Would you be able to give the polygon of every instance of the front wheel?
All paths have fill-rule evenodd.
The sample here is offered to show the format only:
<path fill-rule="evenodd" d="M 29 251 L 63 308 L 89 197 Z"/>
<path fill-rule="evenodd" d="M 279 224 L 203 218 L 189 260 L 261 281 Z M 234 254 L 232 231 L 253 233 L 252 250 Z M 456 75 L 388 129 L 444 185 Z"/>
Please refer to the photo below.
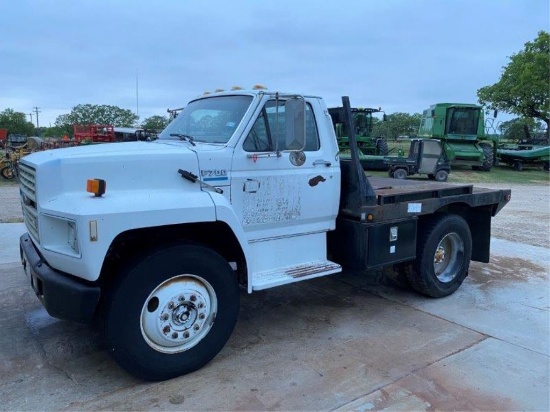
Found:
<path fill-rule="evenodd" d="M 482 164 L 480 168 L 483 171 L 490 171 L 491 169 L 494 164 L 494 155 L 493 148 L 490 144 L 486 143 L 480 143 L 480 147 L 482 148 L 483 154 L 483 159 Z"/>
<path fill-rule="evenodd" d="M 154 251 L 127 268 L 115 282 L 106 299 L 105 329 L 109 351 L 119 365 L 135 376 L 147 380 L 164 380 L 195 371 L 210 361 L 222 349 L 232 332 L 239 312 L 239 293 L 237 281 L 229 265 L 220 255 L 205 247 L 192 244 L 172 246 Z"/>
<path fill-rule="evenodd" d="M 412 288 L 425 295 L 438 298 L 450 295 L 458 289 L 467 275 L 471 257 L 472 245 L 471 233 L 467 222 L 461 217 L 457 215 L 440 215 L 427 220 L 420 229 L 417 246 L 417 259 L 411 264 L 407 273 L 407 278 Z"/>
<path fill-rule="evenodd" d="M 436 181 L 443 182 L 447 181 L 448 177 L 448 172 L 445 170 L 438 170 L 435 175 L 434 178 Z"/>
<path fill-rule="evenodd" d="M 376 141 L 376 143 L 377 155 L 386 156 L 389 154 L 389 149 L 388 144 L 386 140 L 382 138 L 378 138 Z"/>

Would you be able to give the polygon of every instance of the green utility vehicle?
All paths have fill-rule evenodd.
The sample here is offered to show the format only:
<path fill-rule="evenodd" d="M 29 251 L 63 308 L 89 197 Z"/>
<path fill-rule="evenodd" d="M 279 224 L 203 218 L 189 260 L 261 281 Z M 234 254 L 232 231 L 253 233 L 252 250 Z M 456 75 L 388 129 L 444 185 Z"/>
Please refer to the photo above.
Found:
<path fill-rule="evenodd" d="M 470 166 L 474 169 L 489 171 L 495 163 L 496 156 L 497 140 L 485 133 L 484 111 L 482 107 L 472 104 L 450 103 L 437 103 L 424 111 L 419 131 L 419 137 L 436 139 L 441 140 L 444 151 L 452 166 Z"/>
<path fill-rule="evenodd" d="M 383 113 L 383 120 L 386 121 L 386 116 L 380 108 L 353 108 L 351 109 L 355 127 L 355 136 L 359 152 L 360 162 L 364 170 L 387 170 L 387 165 L 384 164 L 383 158 L 388 155 L 389 151 L 387 141 L 381 137 L 373 137 L 372 134 L 374 120 L 373 113 Z M 346 123 L 344 121 L 344 111 L 343 107 L 334 107 L 328 109 L 331 117 L 342 158 L 350 158 L 350 141 Z"/>

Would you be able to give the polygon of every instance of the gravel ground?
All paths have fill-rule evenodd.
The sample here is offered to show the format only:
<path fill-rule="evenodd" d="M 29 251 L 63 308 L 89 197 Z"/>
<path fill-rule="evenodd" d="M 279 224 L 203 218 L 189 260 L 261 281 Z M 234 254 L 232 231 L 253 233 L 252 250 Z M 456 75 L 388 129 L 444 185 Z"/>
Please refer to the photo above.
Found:
<path fill-rule="evenodd" d="M 19 198 L 19 187 L 15 185 L 11 186 L 0 186 L 0 197 L 1 201 L 0 214 L 0 223 L 8 223 L 21 222 L 24 220 L 22 219 L 21 204 Z"/>
<path fill-rule="evenodd" d="M 498 184 L 497 183 L 478 185 L 480 186 L 497 189 L 512 188 L 512 199 L 493 220 L 493 230 L 492 234 L 494 237 L 535 246 L 548 247 L 550 243 L 550 185 L 536 185 Z M 1 186 L 0 195 L 2 206 L 0 210 L 0 223 L 22 222 L 22 218 L 18 186 Z"/>

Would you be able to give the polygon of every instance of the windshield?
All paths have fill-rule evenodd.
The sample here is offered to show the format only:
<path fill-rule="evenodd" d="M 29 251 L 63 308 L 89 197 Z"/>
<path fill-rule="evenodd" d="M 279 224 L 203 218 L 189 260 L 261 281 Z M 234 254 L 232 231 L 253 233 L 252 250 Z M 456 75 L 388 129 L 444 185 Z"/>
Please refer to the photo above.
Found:
<path fill-rule="evenodd" d="M 252 96 L 247 96 L 238 95 L 234 96 L 222 96 L 202 99 L 194 101 L 184 108 L 170 124 L 163 130 L 158 139 L 173 139 L 190 140 L 195 142 L 218 143 L 227 143 L 242 119 L 252 100 Z"/>
<path fill-rule="evenodd" d="M 476 135 L 477 133 L 479 118 L 479 114 L 480 110 L 477 108 L 449 108 L 447 112 L 447 121 L 446 128 L 448 134 Z"/>

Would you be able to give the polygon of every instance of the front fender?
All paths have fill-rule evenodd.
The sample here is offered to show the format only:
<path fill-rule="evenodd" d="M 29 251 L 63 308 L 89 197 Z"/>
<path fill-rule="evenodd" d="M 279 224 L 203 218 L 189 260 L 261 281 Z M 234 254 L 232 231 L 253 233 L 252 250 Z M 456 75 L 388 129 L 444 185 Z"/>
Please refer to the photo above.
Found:
<path fill-rule="evenodd" d="M 147 191 L 111 191 L 102 197 L 94 197 L 80 193 L 68 193 L 54 199 L 43 205 L 39 214 L 73 220 L 76 222 L 81 257 L 68 256 L 48 249 L 48 245 L 41 245 L 40 250 L 50 267 L 61 269 L 65 272 L 90 281 L 98 280 L 104 259 L 112 242 L 120 233 L 135 229 L 187 223 L 212 222 L 216 220 L 216 212 L 213 201 L 207 192 L 179 190 Z M 47 224 L 48 219 L 40 219 L 40 231 L 53 230 Z M 97 236 L 93 237 L 91 231 L 93 226 L 97 226 Z"/>
<path fill-rule="evenodd" d="M 234 234 L 239 243 L 245 257 L 247 268 L 248 278 L 248 284 L 251 285 L 250 278 L 253 271 L 250 269 L 254 267 L 254 262 L 252 261 L 254 258 L 250 252 L 248 241 L 242 226 L 234 210 L 232 205 L 227 198 L 220 194 L 209 192 L 210 195 L 215 206 L 216 214 L 216 220 L 226 223 Z"/>

